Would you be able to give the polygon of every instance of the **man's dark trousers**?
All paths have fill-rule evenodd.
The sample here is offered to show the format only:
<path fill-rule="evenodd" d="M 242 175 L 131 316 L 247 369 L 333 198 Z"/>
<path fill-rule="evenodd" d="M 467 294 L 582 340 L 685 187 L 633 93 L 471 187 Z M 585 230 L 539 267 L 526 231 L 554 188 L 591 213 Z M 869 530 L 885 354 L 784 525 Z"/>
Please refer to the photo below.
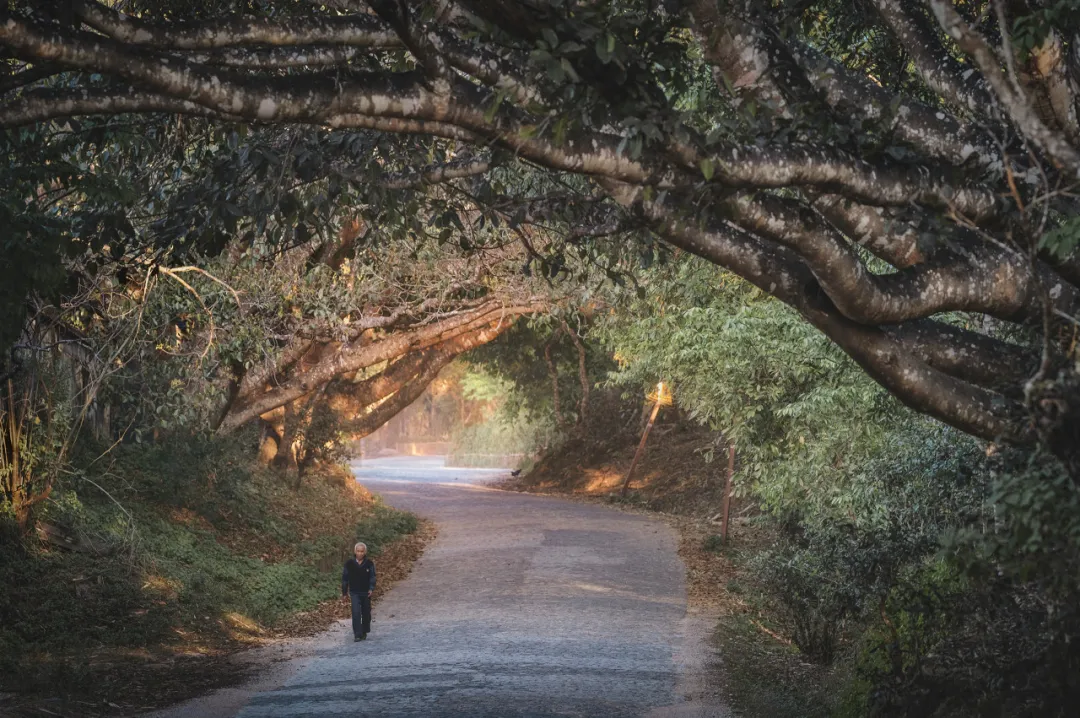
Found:
<path fill-rule="evenodd" d="M 354 637 L 359 637 L 370 632 L 371 618 L 371 598 L 367 595 L 356 594 L 350 592 L 351 604 L 352 626 Z"/>

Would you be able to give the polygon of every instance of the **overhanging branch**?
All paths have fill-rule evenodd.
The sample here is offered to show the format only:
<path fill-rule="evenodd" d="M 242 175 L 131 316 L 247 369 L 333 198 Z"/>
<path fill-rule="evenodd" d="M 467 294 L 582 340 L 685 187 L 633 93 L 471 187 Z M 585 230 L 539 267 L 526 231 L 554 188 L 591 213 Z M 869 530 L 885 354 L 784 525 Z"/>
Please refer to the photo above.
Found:
<path fill-rule="evenodd" d="M 264 45 L 279 46 L 324 44 L 371 48 L 399 48 L 402 44 L 396 34 L 371 15 L 326 16 L 306 16 L 289 18 L 285 21 L 262 18 L 238 18 L 218 20 L 212 23 L 152 23 L 121 13 L 92 0 L 73 0 L 72 5 L 79 19 L 92 28 L 117 41 L 133 45 L 150 46 L 160 49 L 199 50 L 249 45 Z"/>

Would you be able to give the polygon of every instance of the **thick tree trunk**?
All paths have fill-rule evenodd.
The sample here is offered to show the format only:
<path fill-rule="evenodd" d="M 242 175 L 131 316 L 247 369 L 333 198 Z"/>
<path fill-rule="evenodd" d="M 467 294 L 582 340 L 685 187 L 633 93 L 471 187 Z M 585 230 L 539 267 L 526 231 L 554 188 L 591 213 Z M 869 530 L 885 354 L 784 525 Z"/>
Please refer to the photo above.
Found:
<path fill-rule="evenodd" d="M 281 436 L 272 424 L 264 420 L 261 424 L 260 440 L 258 454 L 258 460 L 261 465 L 269 466 L 277 454 L 281 440 Z"/>
<path fill-rule="evenodd" d="M 562 322 L 563 329 L 570 337 L 574 344 L 578 354 L 579 374 L 579 379 L 582 393 L 579 405 L 579 413 L 577 423 L 580 426 L 585 424 L 587 414 L 590 388 L 586 363 L 586 353 L 584 344 L 576 332 L 573 331 L 565 321 Z"/>
<path fill-rule="evenodd" d="M 276 454 L 271 463 L 274 468 L 284 473 L 297 467 L 295 448 L 301 412 L 298 411 L 298 402 L 294 401 L 285 405 L 284 409 L 283 430 Z"/>
<path fill-rule="evenodd" d="M 431 347 L 464 335 L 469 335 L 481 330 L 494 337 L 501 333 L 493 328 L 501 324 L 508 325 L 516 316 L 537 311 L 543 308 L 542 304 L 524 305 L 504 307 L 495 303 L 489 303 L 433 323 L 396 333 L 380 341 L 365 343 L 359 340 L 343 346 L 338 351 L 322 356 L 311 368 L 303 368 L 271 389 L 264 391 L 252 386 L 251 393 L 240 397 L 217 429 L 218 434 L 231 432 L 259 415 L 307 395 L 340 376 L 400 357 L 411 351 Z"/>
<path fill-rule="evenodd" d="M 557 426 L 561 429 L 564 424 L 561 409 L 559 385 L 557 370 L 551 354 L 551 345 L 554 337 L 544 345 L 544 357 L 552 387 L 553 410 Z"/>

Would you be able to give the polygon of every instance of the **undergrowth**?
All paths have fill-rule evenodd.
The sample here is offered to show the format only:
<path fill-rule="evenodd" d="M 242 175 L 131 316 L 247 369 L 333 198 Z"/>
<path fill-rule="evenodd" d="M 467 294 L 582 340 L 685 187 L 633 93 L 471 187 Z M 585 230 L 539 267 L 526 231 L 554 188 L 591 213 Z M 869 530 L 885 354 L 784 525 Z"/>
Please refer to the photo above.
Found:
<path fill-rule="evenodd" d="M 298 490 L 276 474 L 250 463 L 250 448 L 240 440 L 220 441 L 194 436 L 152 446 L 120 446 L 85 470 L 65 476 L 39 516 L 39 535 L 20 540 L 9 527 L 0 533 L 0 691 L 56 690 L 58 683 L 75 692 L 95 680 L 94 662 L 163 652 L 179 656 L 206 653 L 266 636 L 282 621 L 338 595 L 341 563 L 357 540 L 365 541 L 375 557 L 391 542 L 418 529 L 416 516 L 382 505 L 341 468 L 329 467 L 308 474 Z"/>

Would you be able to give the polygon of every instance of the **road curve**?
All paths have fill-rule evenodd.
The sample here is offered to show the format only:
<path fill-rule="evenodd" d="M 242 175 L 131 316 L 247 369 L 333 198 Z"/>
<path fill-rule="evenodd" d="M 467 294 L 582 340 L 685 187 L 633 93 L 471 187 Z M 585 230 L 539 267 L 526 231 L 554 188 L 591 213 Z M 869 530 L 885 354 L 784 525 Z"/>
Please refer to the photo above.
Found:
<path fill-rule="evenodd" d="M 295 718 L 321 716 L 403 718 L 597 716 L 701 717 L 729 715 L 722 707 L 704 702 L 701 680 L 711 657 L 703 642 L 710 623 L 687 615 L 684 575 L 674 531 L 659 521 L 595 505 L 494 490 L 470 483 L 486 473 L 442 468 L 440 459 L 384 459 L 353 467 L 360 481 L 394 505 L 436 521 L 440 534 L 407 577 L 376 606 L 371 634 L 365 642 L 354 643 L 345 623 L 279 687 L 251 696 L 237 718 Z"/>

